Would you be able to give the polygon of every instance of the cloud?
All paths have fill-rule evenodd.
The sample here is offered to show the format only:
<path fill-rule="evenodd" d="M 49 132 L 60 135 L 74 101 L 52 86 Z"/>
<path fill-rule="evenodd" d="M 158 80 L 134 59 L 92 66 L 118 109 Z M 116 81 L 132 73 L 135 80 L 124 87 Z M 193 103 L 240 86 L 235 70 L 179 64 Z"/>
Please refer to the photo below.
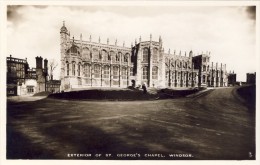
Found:
<path fill-rule="evenodd" d="M 128 48 L 137 39 L 142 35 L 142 40 L 148 40 L 151 32 L 154 41 L 158 41 L 161 34 L 165 51 L 171 48 L 171 52 L 188 51 L 192 49 L 195 54 L 203 52 L 211 51 L 211 58 L 213 62 L 226 63 L 229 70 L 235 70 L 238 74 L 238 79 L 245 80 L 246 72 L 255 71 L 255 30 L 251 30 L 256 26 L 248 15 L 254 11 L 249 7 L 217 7 L 213 6 L 209 7 L 205 6 L 201 7 L 165 6 L 127 6 L 123 7 L 115 6 L 13 6 L 7 8 L 9 13 L 7 26 L 8 44 L 8 54 L 12 54 L 14 57 L 23 58 L 27 57 L 31 67 L 35 65 L 35 57 L 40 56 L 50 59 L 55 58 L 59 63 L 60 59 L 60 37 L 59 31 L 62 25 L 62 21 L 66 20 L 66 25 L 71 35 L 78 39 L 81 33 L 83 34 L 83 40 L 89 40 L 89 36 L 92 35 L 92 41 L 97 42 L 100 35 L 102 43 L 106 43 L 108 37 L 112 45 L 117 38 L 118 45 L 122 45 L 124 41 Z M 54 74 L 55 78 L 59 78 L 59 68 Z"/>
<path fill-rule="evenodd" d="M 24 7 L 21 5 L 10 5 L 8 6 L 7 7 L 7 20 L 13 22 L 13 23 L 17 23 L 20 19 L 21 22 L 22 17 L 18 12 L 19 9 Z"/>

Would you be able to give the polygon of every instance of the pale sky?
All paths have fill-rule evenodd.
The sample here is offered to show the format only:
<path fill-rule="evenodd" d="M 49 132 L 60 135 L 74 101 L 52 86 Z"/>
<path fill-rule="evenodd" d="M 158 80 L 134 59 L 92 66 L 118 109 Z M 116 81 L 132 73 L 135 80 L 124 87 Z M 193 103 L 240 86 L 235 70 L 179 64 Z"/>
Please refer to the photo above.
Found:
<path fill-rule="evenodd" d="M 153 36 L 153 40 L 158 41 L 160 35 L 162 36 L 163 46 L 166 53 L 170 48 L 172 54 L 175 49 L 177 53 L 193 50 L 195 54 L 211 51 L 211 62 L 227 64 L 227 70 L 235 71 L 238 81 L 246 81 L 246 72 L 256 72 L 256 56 L 255 49 L 256 45 L 255 22 L 255 8 L 247 6 L 218 7 L 216 6 L 194 6 L 192 7 L 184 6 L 86 6 L 77 7 L 63 6 L 8 6 L 7 39 L 7 56 L 11 55 L 15 57 L 23 59 L 27 57 L 30 67 L 35 67 L 35 56 L 41 56 L 49 60 L 54 58 L 60 63 L 60 29 L 62 25 L 62 21 L 65 21 L 66 26 L 72 36 L 77 40 L 82 32 L 83 40 L 89 40 L 89 36 L 92 35 L 92 41 L 98 42 L 99 35 L 102 43 L 106 43 L 108 37 L 112 45 L 117 37 L 118 45 L 122 45 L 124 40 L 128 48 L 135 39 L 139 42 L 139 37 L 142 36 L 142 40 L 149 40 L 150 32 Z M 54 78 L 59 79 L 60 65 L 55 72 Z"/>

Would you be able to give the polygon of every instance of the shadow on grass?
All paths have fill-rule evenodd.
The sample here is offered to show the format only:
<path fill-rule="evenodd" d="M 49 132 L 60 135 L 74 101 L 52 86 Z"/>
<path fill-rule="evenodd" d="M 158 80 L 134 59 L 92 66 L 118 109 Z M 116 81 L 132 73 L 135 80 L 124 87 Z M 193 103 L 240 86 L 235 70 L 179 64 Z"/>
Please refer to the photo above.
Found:
<path fill-rule="evenodd" d="M 117 154 L 133 154 L 138 153 L 142 155 L 145 154 L 165 154 L 176 151 L 185 151 L 188 153 L 192 153 L 196 151 L 196 149 L 188 144 L 178 143 L 168 138 L 174 135 L 166 128 L 154 127 L 148 123 L 137 125 L 130 119 L 117 124 L 112 120 L 107 120 L 97 124 L 92 124 L 86 121 L 82 118 L 84 122 L 75 119 L 67 120 L 63 118 L 69 116 L 74 112 L 64 111 L 64 113 L 60 112 L 58 116 L 44 115 L 43 112 L 50 114 L 53 110 L 40 110 L 37 108 L 42 108 L 48 105 L 55 104 L 56 106 L 57 100 L 49 99 L 44 99 L 33 102 L 22 103 L 8 104 L 7 151 L 7 159 L 95 159 L 102 160 L 106 159 L 119 160 L 146 160 L 173 159 L 171 158 L 146 158 L 142 156 L 140 157 L 117 157 Z M 25 129 L 21 130 L 15 126 L 16 121 L 19 121 L 25 127 L 34 127 L 34 134 L 44 136 L 39 139 L 31 137 L 27 132 L 21 132 L 26 130 Z M 102 154 L 102 156 L 98 158 L 92 156 L 91 158 L 78 157 L 70 158 L 66 155 L 76 153 L 91 154 Z M 103 156 L 108 153 L 109 154 L 113 154 L 113 157 L 108 158 Z M 30 122 L 35 123 L 36 120 L 38 124 L 30 124 Z M 176 159 L 188 159 L 186 158 L 173 158 Z M 55 119 L 57 122 L 50 122 Z M 116 128 L 120 127 L 119 132 Z M 22 104 L 22 108 L 18 106 Z M 66 103 L 65 106 L 70 103 Z"/>
<path fill-rule="evenodd" d="M 148 93 L 150 92 L 144 94 L 143 91 L 137 90 L 99 90 L 95 89 L 76 91 L 67 92 L 52 94 L 47 97 L 52 98 L 60 99 L 75 100 L 112 100 L 110 101 L 117 100 L 148 100 L 163 99 L 180 98 L 197 92 L 203 89 L 192 88 L 194 89 L 173 90 L 175 89 L 162 89 L 156 90 L 151 93 Z"/>
<path fill-rule="evenodd" d="M 31 140 L 27 138 L 22 134 L 10 127 L 7 127 L 7 138 L 6 136 L 7 142 L 7 147 L 6 158 L 9 159 L 49 159 L 54 158 L 54 153 L 42 148 L 35 144 L 33 144 Z"/>

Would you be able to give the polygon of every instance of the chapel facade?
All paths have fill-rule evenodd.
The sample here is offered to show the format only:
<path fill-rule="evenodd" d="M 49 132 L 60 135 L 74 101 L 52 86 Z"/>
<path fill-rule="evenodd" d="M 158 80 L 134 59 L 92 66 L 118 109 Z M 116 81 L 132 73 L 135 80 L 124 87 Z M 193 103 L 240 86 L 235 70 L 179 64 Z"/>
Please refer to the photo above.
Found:
<path fill-rule="evenodd" d="M 193 55 L 192 50 L 187 54 L 181 55 L 181 51 L 178 55 L 174 50 L 174 54 L 164 52 L 162 39 L 160 36 L 158 41 L 152 41 L 152 34 L 149 41 L 143 41 L 139 37 L 139 42 L 135 41 L 135 44 L 130 47 L 126 47 L 124 43 L 122 46 L 117 45 L 117 40 L 115 43 L 111 44 L 108 39 L 106 44 L 100 42 L 100 37 L 98 42 L 93 42 L 90 35 L 89 41 L 83 41 L 81 34 L 79 40 L 70 37 L 70 33 L 63 22 L 63 25 L 60 30 L 61 73 L 61 91 L 69 91 L 74 88 L 103 87 L 117 87 L 124 88 L 130 86 L 137 87 L 144 84 L 148 87 L 161 88 L 184 88 L 213 85 L 215 83 L 209 84 L 202 82 L 205 71 L 201 69 L 202 67 L 203 61 L 199 62 L 198 57 Z M 221 86 L 225 86 L 227 80 L 225 67 L 221 68 L 217 68 L 222 74 L 217 78 L 222 80 Z M 208 68 L 208 72 L 217 70 L 213 66 Z M 217 77 L 211 77 L 212 80 Z"/>

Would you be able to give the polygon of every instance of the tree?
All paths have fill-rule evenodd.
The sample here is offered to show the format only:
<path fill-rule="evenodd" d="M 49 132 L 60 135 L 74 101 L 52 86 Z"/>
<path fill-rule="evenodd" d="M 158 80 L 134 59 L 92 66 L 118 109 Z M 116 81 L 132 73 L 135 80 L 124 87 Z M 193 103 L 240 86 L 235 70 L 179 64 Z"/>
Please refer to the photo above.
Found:
<path fill-rule="evenodd" d="M 49 79 L 52 80 L 53 80 L 53 73 L 55 69 L 58 65 L 57 61 L 54 59 L 50 59 L 49 64 Z"/>

